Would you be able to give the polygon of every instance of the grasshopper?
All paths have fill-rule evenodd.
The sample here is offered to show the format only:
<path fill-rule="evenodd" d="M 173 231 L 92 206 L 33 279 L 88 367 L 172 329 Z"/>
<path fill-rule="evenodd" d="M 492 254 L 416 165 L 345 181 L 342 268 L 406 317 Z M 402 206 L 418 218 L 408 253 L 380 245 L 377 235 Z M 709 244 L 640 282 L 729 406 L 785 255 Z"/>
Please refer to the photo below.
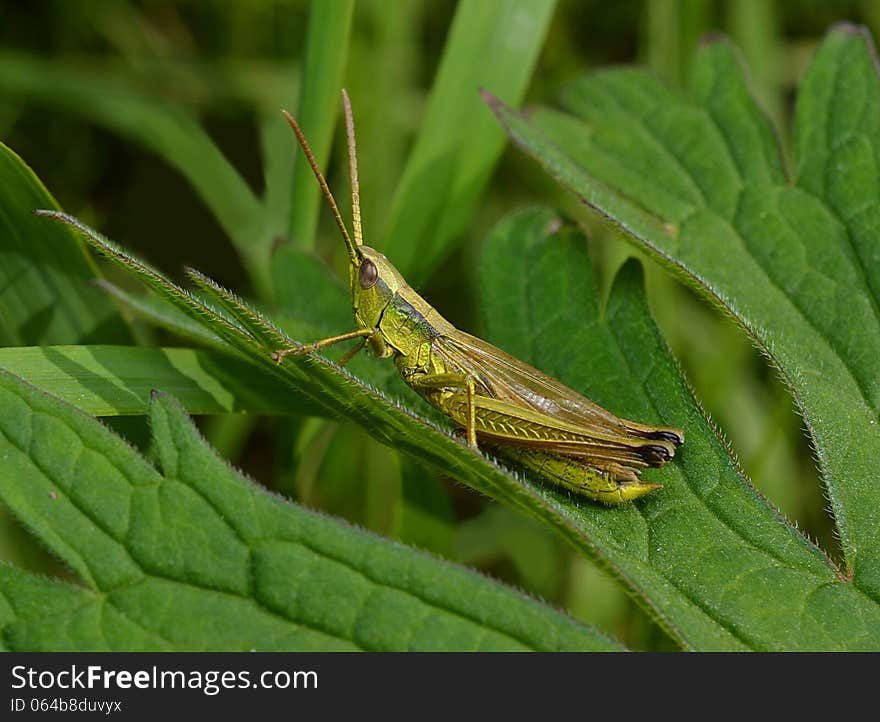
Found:
<path fill-rule="evenodd" d="M 407 284 L 402 275 L 383 254 L 363 243 L 353 112 L 345 89 L 342 93 L 347 135 L 352 203 L 353 240 L 299 125 L 291 115 L 282 111 L 294 132 L 329 205 L 348 252 L 351 294 L 356 329 L 350 332 L 273 352 L 273 359 L 280 364 L 287 355 L 311 353 L 344 341 L 357 340 L 357 344 L 339 360 L 341 366 L 366 346 L 377 358 L 392 358 L 403 381 L 463 429 L 468 445 L 476 449 L 479 443 L 560 486 L 610 506 L 639 498 L 662 485 L 640 481 L 641 468 L 661 466 L 672 458 L 685 437 L 680 429 L 645 425 L 620 418 L 542 372 L 478 338 L 457 329 Z"/>

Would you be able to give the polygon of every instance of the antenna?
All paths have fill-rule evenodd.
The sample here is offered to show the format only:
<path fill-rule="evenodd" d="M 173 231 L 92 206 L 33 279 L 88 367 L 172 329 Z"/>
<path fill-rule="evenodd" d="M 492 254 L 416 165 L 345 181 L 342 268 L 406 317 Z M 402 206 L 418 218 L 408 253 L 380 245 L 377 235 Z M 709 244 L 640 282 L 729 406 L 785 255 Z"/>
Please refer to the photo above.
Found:
<path fill-rule="evenodd" d="M 359 246 L 363 245 L 363 239 L 360 206 L 355 131 L 352 108 L 347 91 L 343 88 L 342 95 L 345 116 L 349 157 L 350 181 L 352 200 L 352 217 L 355 244 Z"/>
<path fill-rule="evenodd" d="M 301 129 L 296 121 L 285 109 L 282 113 L 292 128 L 300 144 L 312 170 L 320 186 L 342 235 L 352 262 L 355 266 L 360 266 L 360 258 L 352 241 L 334 198 L 324 177 L 319 168 L 308 143 Z M 359 212 L 359 207 L 356 206 L 356 230 L 360 229 Z"/>

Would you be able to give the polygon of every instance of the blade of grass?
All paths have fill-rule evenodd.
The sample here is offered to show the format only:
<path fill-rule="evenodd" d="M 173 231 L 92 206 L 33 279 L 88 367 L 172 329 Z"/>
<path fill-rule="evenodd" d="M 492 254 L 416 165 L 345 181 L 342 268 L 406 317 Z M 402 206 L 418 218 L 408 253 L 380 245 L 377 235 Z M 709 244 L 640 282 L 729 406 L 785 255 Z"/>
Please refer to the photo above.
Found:
<path fill-rule="evenodd" d="M 296 117 L 320 166 L 328 157 L 339 106 L 339 96 L 347 55 L 348 42 L 354 5 L 353 0 L 313 0 L 311 6 L 304 66 Z M 320 193 L 306 159 L 302 153 L 296 153 L 293 174 L 294 180 L 290 214 L 290 239 L 295 248 L 313 249 L 321 200 Z M 287 152 L 292 153 L 296 147 L 291 134 Z"/>
<path fill-rule="evenodd" d="M 440 66 L 434 82 L 419 134 L 396 193 L 382 247 L 411 284 L 417 285 L 423 282 L 450 251 L 453 244 L 464 228 L 501 153 L 505 140 L 504 135 L 480 100 L 478 90 L 482 86 L 516 103 L 524 96 L 555 5 L 554 0 L 512 0 L 502 3 L 490 3 L 479 0 L 463 0 L 458 6 Z"/>
<path fill-rule="evenodd" d="M 0 90 L 73 113 L 143 145 L 176 169 L 187 179 L 215 216 L 238 252 L 258 289 L 264 288 L 271 238 L 262 238 L 262 205 L 247 183 L 214 143 L 193 115 L 181 106 L 149 96 L 123 79 L 18 55 L 2 55 L 0 59 Z"/>

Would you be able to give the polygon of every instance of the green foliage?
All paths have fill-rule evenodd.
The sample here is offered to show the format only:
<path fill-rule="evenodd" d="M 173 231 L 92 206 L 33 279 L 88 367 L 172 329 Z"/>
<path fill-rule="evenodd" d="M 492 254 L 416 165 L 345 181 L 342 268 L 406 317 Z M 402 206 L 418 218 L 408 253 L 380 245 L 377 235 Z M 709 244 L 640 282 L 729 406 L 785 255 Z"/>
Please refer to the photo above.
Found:
<path fill-rule="evenodd" d="M 69 229 L 59 226 L 50 227 L 29 215 L 33 208 L 57 208 L 54 200 L 33 173 L 12 150 L 0 143 L 0 187 L 3 191 L 0 213 L 0 236 L 3 240 L 3 254 L 0 266 L 0 342 L 4 345 L 21 345 L 88 342 L 96 338 L 125 342 L 130 338 L 109 300 L 98 290 L 86 284 L 98 275 L 81 243 Z"/>
<path fill-rule="evenodd" d="M 312 0 L 304 66 L 304 75 L 298 106 L 298 121 L 310 143 L 316 159 L 323 166 L 330 150 L 334 124 L 326 121 L 337 116 L 339 89 L 342 85 L 354 2 L 350 0 L 335 0 L 331 2 Z M 284 209 L 284 216 L 292 221 L 289 234 L 292 248 L 310 248 L 313 243 L 322 199 L 319 187 L 311 181 L 311 170 L 304 155 L 296 154 L 293 177 L 302 181 L 294 183 L 290 209 Z M 289 159 L 290 134 L 285 123 L 279 123 L 283 132 L 273 155 Z M 284 288 L 287 284 L 286 277 L 275 272 L 276 287 Z"/>
<path fill-rule="evenodd" d="M 193 293 L 81 223 L 52 209 L 36 219 L 33 208 L 59 208 L 26 165 L 6 148 L 0 158 L 0 251 L 2 342 L 0 370 L 0 499 L 70 569 L 81 585 L 47 580 L 14 566 L 0 566 L 0 626 L 9 649 L 613 649 L 604 636 L 496 582 L 274 497 L 242 478 L 200 436 L 185 414 L 216 414 L 209 437 L 241 450 L 258 414 L 282 417 L 272 426 L 281 457 L 267 475 L 276 489 L 405 541 L 485 566 L 589 617 L 598 591 L 562 588 L 592 577 L 587 559 L 607 571 L 659 627 L 624 635 L 655 648 L 660 630 L 683 649 L 878 649 L 880 624 L 876 492 L 870 461 L 880 449 L 876 245 L 878 81 L 869 38 L 847 26 L 828 35 L 798 92 L 792 181 L 772 127 L 753 99 L 734 50 L 727 42 L 706 43 L 695 57 L 688 96 L 666 88 L 639 70 L 600 71 L 568 83 L 563 112 L 539 106 L 522 115 L 506 107 L 522 103 L 546 33 L 558 41 L 563 7 L 550 24 L 554 3 L 459 3 L 421 120 L 411 124 L 401 108 L 420 108 L 407 86 L 419 75 L 412 47 L 398 43 L 428 15 L 417 3 L 387 19 L 382 3 L 314 3 L 306 27 L 303 65 L 269 76 L 251 72 L 216 93 L 254 106 L 263 163 L 260 192 L 213 141 L 191 107 L 161 94 L 162 82 L 138 88 L 120 67 L 70 68 L 15 52 L 0 52 L 0 92 L 79 115 L 155 151 L 190 182 L 237 250 L 255 298 L 247 300 L 192 270 Z M 842 547 L 843 566 L 835 563 L 755 490 L 704 412 L 651 318 L 640 264 L 629 260 L 612 280 L 605 242 L 590 243 L 564 214 L 541 206 L 510 214 L 489 235 L 473 272 L 437 274 L 467 304 L 471 279 L 487 339 L 555 376 L 621 416 L 685 428 L 686 442 L 671 465 L 644 473 L 664 489 L 618 510 L 593 505 L 466 447 L 444 420 L 399 381 L 392 366 L 360 354 L 344 370 L 332 363 L 345 349 L 273 363 L 272 350 L 351 329 L 348 289 L 319 257 L 318 191 L 276 108 L 296 110 L 342 205 L 344 168 L 330 156 L 343 76 L 352 91 L 360 133 L 363 207 L 384 208 L 385 216 L 365 216 L 368 234 L 415 284 L 428 279 L 462 244 L 462 230 L 501 216 L 498 194 L 482 194 L 502 150 L 503 132 L 475 93 L 480 85 L 502 98 L 491 103 L 514 139 L 580 198 L 631 234 L 639 246 L 732 316 L 777 369 L 807 425 Z M 653 68 L 675 81 L 710 14 L 651 5 Z M 743 49 L 757 65 L 757 92 L 781 115 L 771 44 L 777 25 L 754 35 L 755 13 L 739 8 L 730 19 L 751 41 Z M 153 439 L 145 458 L 91 416 L 149 415 Z M 71 226 L 114 266 L 110 281 L 99 278 Z M 543 71 L 572 77 L 545 47 Z M 34 295 L 16 292 L 19 277 L 41 279 Z M 622 632 L 621 611 L 609 611 L 594 613 Z M 187 65 L 170 63 L 160 78 L 185 76 Z M 380 26 L 366 50 L 358 26 Z M 384 97 L 361 103 L 367 87 L 381 87 Z M 449 485 L 451 478 L 479 492 L 479 499 Z M 146 295 L 132 290 L 132 277 L 148 287 Z M 153 346 L 123 346 L 132 336 Z"/>
<path fill-rule="evenodd" d="M 227 232 L 245 260 L 253 258 L 253 247 L 262 209 L 259 202 L 242 177 L 226 159 L 191 112 L 162 100 L 152 98 L 129 87 L 113 76 L 105 77 L 35 61 L 13 55 L 0 56 L 0 88 L 13 95 L 24 92 L 37 100 L 83 116 L 145 146 L 164 159 L 187 178 Z M 46 203 L 35 207 L 49 207 Z"/>
<path fill-rule="evenodd" d="M 42 389 L 51 389 L 54 395 L 95 416 L 141 415 L 147 412 L 151 390 L 158 388 L 172 395 L 193 414 L 218 414 L 236 412 L 263 414 L 289 414 L 303 411 L 302 401 L 277 392 L 277 382 L 257 367 L 227 354 L 186 348 L 167 348 L 116 346 L 60 346 L 0 348 L 0 367 Z"/>
<path fill-rule="evenodd" d="M 0 455 L 4 459 L 0 487 L 3 501 L 84 581 L 86 588 L 51 582 L 7 566 L 0 567 L 0 586 L 5 600 L 0 612 L 6 650 L 265 650 L 450 649 L 591 650 L 614 649 L 616 645 L 549 608 L 469 572 L 279 500 L 236 473 L 205 444 L 179 404 L 165 394 L 154 394 L 149 411 L 156 463 L 152 465 L 95 420 L 4 373 L 0 375 Z"/>
<path fill-rule="evenodd" d="M 787 181 L 771 127 L 751 98 L 732 49 L 724 42 L 707 45 L 696 60 L 692 102 L 683 100 L 640 73 L 629 71 L 602 73 L 573 85 L 566 99 L 573 116 L 550 111 L 537 112 L 528 121 L 495 104 L 513 137 L 584 201 L 616 221 L 648 249 L 735 317 L 774 363 L 794 395 L 814 444 L 847 565 L 846 573 L 863 592 L 876 599 L 880 593 L 880 569 L 875 541 L 880 503 L 872 462 L 880 451 L 880 429 L 877 422 L 880 339 L 876 285 L 877 211 L 876 190 L 880 86 L 869 37 L 844 25 L 830 34 L 804 79 L 799 98 L 796 123 L 796 177 L 793 185 Z"/>
<path fill-rule="evenodd" d="M 555 5 L 555 0 L 513 0 L 503 3 L 487 3 L 480 0 L 464 0 L 458 7 L 418 137 L 399 184 L 382 248 L 411 282 L 417 284 L 425 280 L 450 250 L 451 245 L 463 229 L 503 148 L 503 135 L 479 100 L 478 89 L 485 86 L 516 104 L 523 97 Z"/>
<path fill-rule="evenodd" d="M 849 584 L 844 584 L 828 560 L 757 495 L 696 403 L 652 323 L 642 291 L 642 279 L 638 264 L 631 260 L 619 273 L 604 312 L 600 313 L 591 282 L 592 274 L 583 240 L 571 230 L 558 230 L 559 221 L 549 212 L 540 210 L 515 216 L 499 226 L 487 242 L 482 271 L 483 307 L 490 339 L 509 352 L 531 362 L 624 417 L 686 428 L 686 441 L 673 464 L 654 476 L 665 485 L 661 492 L 614 512 L 567 498 L 568 516 L 577 519 L 583 536 L 600 549 L 609 564 L 644 596 L 662 622 L 686 646 L 697 648 L 807 649 L 837 645 L 875 647 L 879 642 L 872 629 L 880 610 Z M 824 618 L 846 607 L 853 623 L 838 626 L 839 642 L 828 640 Z"/>

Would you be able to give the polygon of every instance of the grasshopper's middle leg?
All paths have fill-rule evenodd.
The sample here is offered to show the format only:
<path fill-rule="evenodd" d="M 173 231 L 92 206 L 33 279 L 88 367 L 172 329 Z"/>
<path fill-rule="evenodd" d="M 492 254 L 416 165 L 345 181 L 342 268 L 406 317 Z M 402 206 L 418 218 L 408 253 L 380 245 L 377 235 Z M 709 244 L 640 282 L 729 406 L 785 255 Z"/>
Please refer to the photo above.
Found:
<path fill-rule="evenodd" d="M 459 388 L 465 391 L 467 395 L 467 417 L 466 432 L 468 445 L 477 449 L 476 430 L 476 421 L 475 382 L 468 374 L 442 373 L 440 374 L 430 374 L 412 377 L 409 382 L 414 388 L 425 390 L 439 390 L 450 387 Z"/>

